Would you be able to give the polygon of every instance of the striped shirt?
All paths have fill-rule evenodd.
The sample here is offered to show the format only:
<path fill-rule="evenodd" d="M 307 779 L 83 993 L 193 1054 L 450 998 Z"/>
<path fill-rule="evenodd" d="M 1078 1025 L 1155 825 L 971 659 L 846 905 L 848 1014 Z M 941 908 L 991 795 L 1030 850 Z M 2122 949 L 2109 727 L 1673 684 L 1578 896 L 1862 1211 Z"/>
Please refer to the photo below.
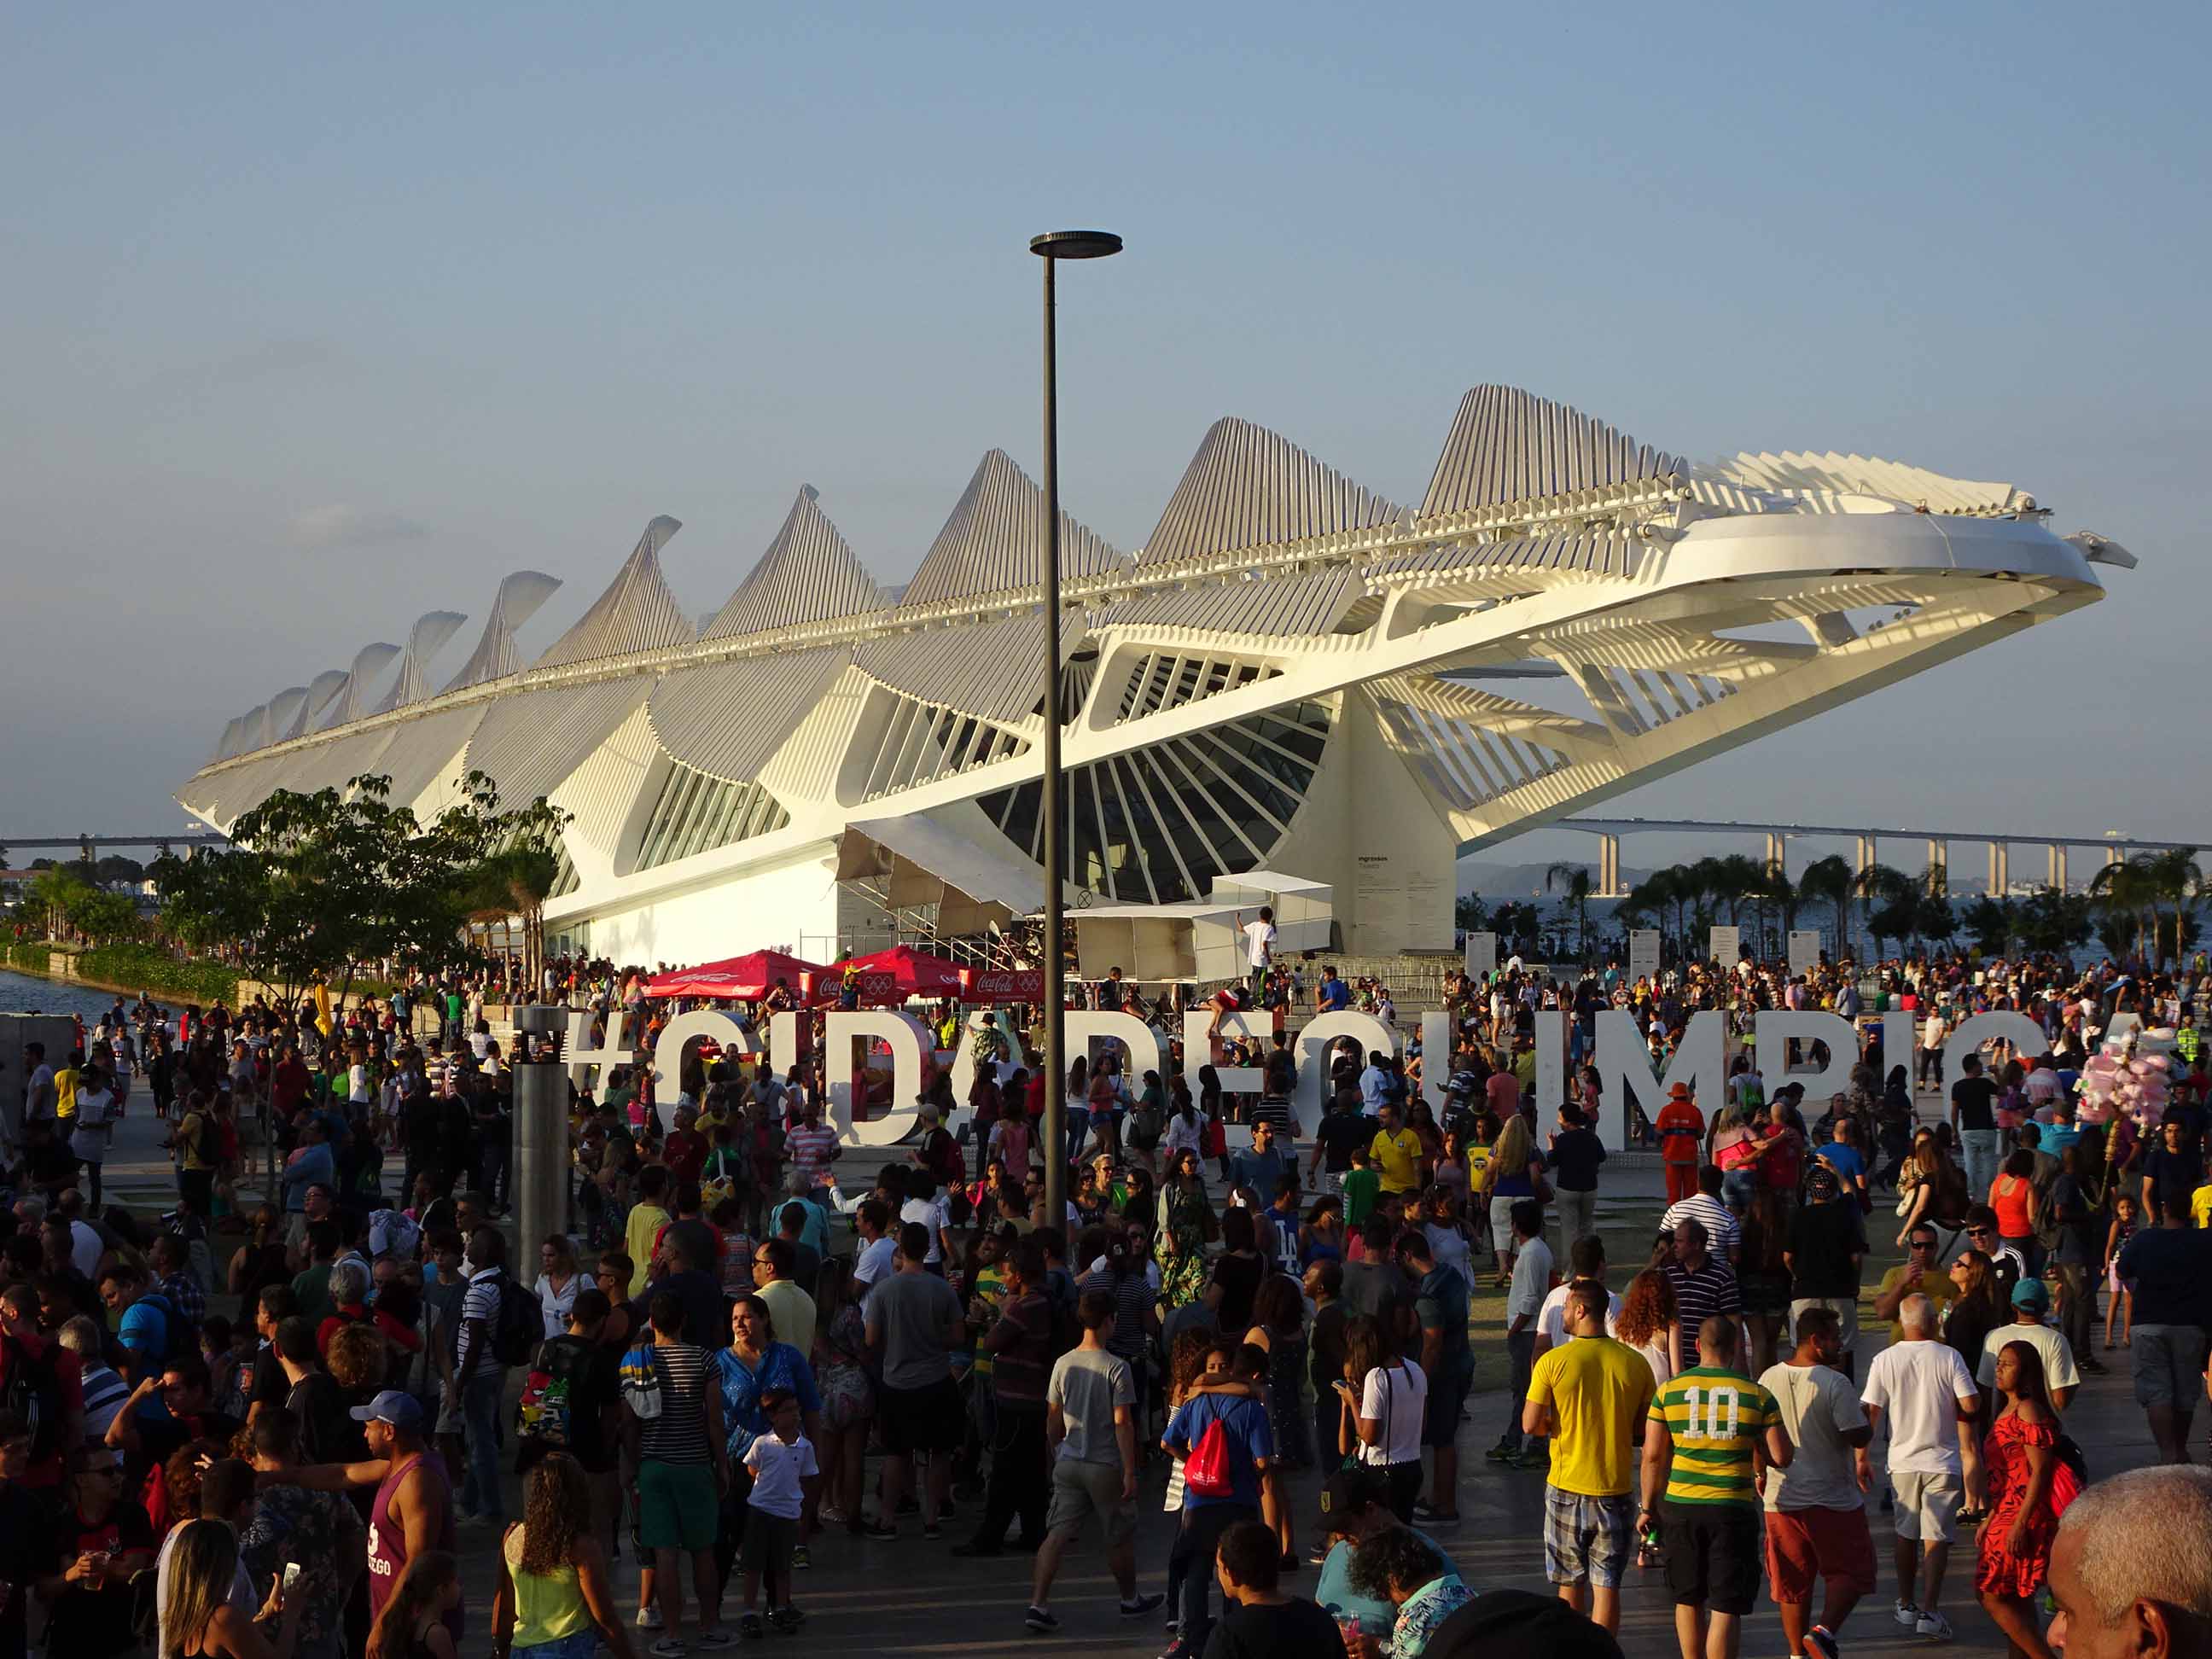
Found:
<path fill-rule="evenodd" d="M 830 1180 L 829 1168 L 836 1139 L 836 1131 L 823 1124 L 793 1127 L 786 1134 L 786 1148 L 796 1170 L 805 1176 L 811 1185 L 824 1184 Z"/>
<path fill-rule="evenodd" d="M 1699 1334 L 1705 1320 L 1712 1316 L 1740 1316 L 1741 1310 L 1737 1282 L 1733 1271 L 1719 1256 L 1709 1255 L 1705 1266 L 1694 1273 L 1672 1259 L 1663 1267 L 1677 1302 L 1685 1371 L 1698 1365 Z"/>
<path fill-rule="evenodd" d="M 1741 1237 L 1741 1224 L 1721 1200 L 1700 1191 L 1670 1205 L 1662 1216 L 1659 1231 L 1670 1237 L 1682 1219 L 1697 1219 L 1705 1229 L 1710 1251 L 1716 1256 L 1732 1259 Z"/>
<path fill-rule="evenodd" d="M 659 1416 L 642 1422 L 639 1446 L 640 1458 L 668 1464 L 700 1465 L 710 1461 L 705 1412 L 705 1396 L 713 1356 L 708 1350 L 688 1344 L 654 1342 L 647 1349 L 659 1377 L 661 1404 Z"/>
<path fill-rule="evenodd" d="M 487 1343 L 496 1327 L 505 1274 L 503 1268 L 489 1267 L 478 1270 L 470 1277 L 463 1297 L 460 1328 L 456 1361 L 456 1376 L 464 1379 L 471 1375 L 477 1336 L 477 1323 L 480 1321 Z M 496 1361 L 487 1349 L 486 1362 L 495 1368 Z"/>
<path fill-rule="evenodd" d="M 1658 1390 L 1651 1415 L 1662 1423 L 1673 1443 L 1673 1455 L 1664 1498 L 1670 1504 L 1756 1507 L 1759 1499 L 1753 1483 L 1754 1449 L 1781 1419 L 1775 1397 L 1756 1382 L 1717 1368 L 1697 1368 L 1682 1372 Z"/>

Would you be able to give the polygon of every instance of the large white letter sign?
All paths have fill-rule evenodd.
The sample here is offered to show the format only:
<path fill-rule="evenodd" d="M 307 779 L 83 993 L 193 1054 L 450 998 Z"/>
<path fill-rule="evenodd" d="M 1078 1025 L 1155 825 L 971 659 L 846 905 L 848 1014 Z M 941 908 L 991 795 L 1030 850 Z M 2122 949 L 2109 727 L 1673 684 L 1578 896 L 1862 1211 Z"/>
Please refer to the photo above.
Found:
<path fill-rule="evenodd" d="M 1441 1124 L 1448 1102 L 1448 1086 L 1453 1070 L 1455 1054 L 1452 1018 L 1449 1012 L 1432 1011 L 1421 1015 L 1419 1030 L 1422 1051 L 1422 1097 L 1430 1106 L 1435 1120 Z"/>
<path fill-rule="evenodd" d="M 1558 1109 L 1566 1098 L 1568 1081 L 1565 1072 L 1565 1028 L 1567 1015 L 1565 1010 L 1539 1010 L 1534 1013 L 1533 1042 L 1534 1062 L 1534 1085 L 1536 1109 L 1536 1134 L 1540 1141 L 1559 1127 Z"/>
<path fill-rule="evenodd" d="M 653 1059 L 653 1073 L 656 1084 L 656 1100 L 673 1103 L 681 1086 L 681 1060 L 686 1047 L 702 1039 L 714 1039 L 728 1056 L 751 1055 L 756 1052 L 751 1036 L 739 1022 L 725 1012 L 710 1009 L 694 1009 L 678 1015 L 665 1025 L 656 1039 Z"/>
<path fill-rule="evenodd" d="M 1761 1065 L 1765 1094 L 1769 1100 L 1785 1082 L 1803 1085 L 1808 1121 L 1820 1115 L 1819 1109 L 1832 1095 L 1849 1091 L 1850 1072 L 1858 1060 L 1856 1033 L 1850 1022 L 1834 1012 L 1803 1010 L 1760 1010 L 1755 1017 L 1756 1052 Z M 1787 1044 L 1793 1040 L 1804 1043 L 1808 1057 L 1814 1041 L 1826 1043 L 1830 1059 L 1825 1070 L 1787 1073 Z"/>
<path fill-rule="evenodd" d="M 1066 1052 L 1085 1056 L 1087 1070 L 1096 1070 L 1095 1045 L 1103 1042 L 1120 1045 L 1127 1054 L 1124 1075 L 1133 1098 L 1141 1091 L 1144 1072 L 1161 1070 L 1164 1060 L 1157 1032 L 1139 1018 L 1115 1010 L 1070 1010 L 1063 1018 Z"/>
<path fill-rule="evenodd" d="M 955 1100 L 963 1109 L 969 1102 L 975 1079 L 976 1065 L 975 1034 L 984 1029 L 982 1022 L 989 1010 L 974 1010 L 968 1015 L 965 1025 L 966 1035 L 950 1069 Z M 1001 1022 L 994 1025 L 1006 1045 L 1007 1061 L 998 1071 L 994 1081 L 1002 1080 L 1010 1068 L 1025 1066 L 1026 1059 L 1018 1032 L 1012 1028 L 1012 1020 L 1000 1016 Z"/>
<path fill-rule="evenodd" d="M 1613 1151 L 1625 1148 L 1631 1097 L 1642 1103 L 1648 1115 L 1655 1120 L 1675 1081 L 1689 1084 L 1708 1118 L 1723 1103 L 1726 1084 L 1726 1016 L 1718 1011 L 1701 1011 L 1689 1015 L 1683 1038 L 1662 1079 L 1654 1076 L 1645 1041 L 1628 1010 L 1604 1009 L 1595 1014 L 1595 1060 L 1604 1107 L 1600 1131 L 1601 1142 Z"/>
<path fill-rule="evenodd" d="M 1399 1050 L 1396 1031 L 1374 1016 L 1348 1009 L 1320 1014 L 1301 1029 L 1297 1040 L 1297 1081 L 1294 1105 L 1298 1119 L 1300 1139 L 1308 1139 L 1314 1133 L 1324 1109 L 1322 1091 L 1328 1077 L 1322 1057 L 1335 1041 L 1350 1036 L 1358 1043 L 1363 1065 L 1370 1051 L 1395 1056 Z"/>
<path fill-rule="evenodd" d="M 590 1046 L 592 1016 L 588 1010 L 570 1011 L 566 1060 L 573 1087 L 587 1097 L 594 1098 L 592 1071 L 605 1071 L 631 1063 L 634 1056 L 621 1042 L 625 1016 L 620 1009 L 609 1012 L 603 1048 L 592 1049 Z"/>
<path fill-rule="evenodd" d="M 1977 1054 L 1983 1044 L 1993 1042 L 2011 1042 L 2020 1056 L 2031 1059 L 2047 1051 L 2050 1042 L 2042 1027 L 2027 1015 L 2014 1011 L 1991 1011 L 1972 1015 L 1961 1022 L 1945 1043 L 1943 1060 L 1945 1079 L 1953 1081 L 1961 1075 L 1960 1064 L 1968 1054 Z"/>
<path fill-rule="evenodd" d="M 826 1017 L 824 1070 L 825 1120 L 846 1145 L 886 1147 L 904 1139 L 918 1121 L 915 1102 L 921 1090 L 924 1054 L 933 1046 L 929 1030 L 915 1018 L 899 1010 L 834 1011 Z M 890 1110 L 881 1117 L 857 1121 L 853 1045 L 861 1038 L 882 1039 L 891 1050 L 892 1076 Z"/>
<path fill-rule="evenodd" d="M 1211 1062 L 1212 1042 L 1207 1032 L 1212 1016 L 1204 1010 L 1193 1010 L 1184 1014 L 1185 1080 L 1195 1102 L 1200 1092 L 1199 1073 L 1200 1067 Z M 1224 1066 L 1216 1070 L 1223 1092 L 1259 1094 L 1264 1085 L 1264 1072 L 1257 1066 L 1231 1067 Z M 1249 1024 L 1244 1012 L 1225 1013 L 1220 1024 L 1224 1037 L 1236 1037 L 1256 1044 L 1270 1036 Z"/>

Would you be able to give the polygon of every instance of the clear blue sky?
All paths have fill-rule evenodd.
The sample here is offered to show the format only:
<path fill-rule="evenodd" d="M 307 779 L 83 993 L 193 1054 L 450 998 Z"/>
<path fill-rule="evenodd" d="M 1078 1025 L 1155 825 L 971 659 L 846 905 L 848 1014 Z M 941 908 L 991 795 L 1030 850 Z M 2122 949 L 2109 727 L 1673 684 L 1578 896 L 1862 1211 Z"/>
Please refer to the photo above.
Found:
<path fill-rule="evenodd" d="M 1121 6 L 1080 21 L 1006 8 L 521 7 L 70 6 L 18 10 L 0 66 L 9 210 L 0 221 L 0 557 L 5 568 L 0 836 L 181 824 L 170 795 L 232 715 L 443 605 L 472 617 L 439 668 L 457 665 L 505 571 L 535 565 L 568 580 L 525 642 L 542 643 L 586 605 L 655 512 L 686 521 L 665 563 L 687 610 L 718 606 L 809 480 L 872 569 L 903 580 L 988 446 L 1036 468 L 1036 230 L 1098 223 L 1127 235 L 1125 257 L 1064 276 L 1063 468 L 1070 508 L 1122 547 L 1141 543 L 1209 421 L 1234 412 L 1275 428 L 1374 489 L 1417 501 L 1462 391 L 1494 379 L 1570 401 L 1678 453 L 1832 447 L 2014 483 L 2143 556 L 2104 604 L 1640 792 L 1621 811 L 2003 823 L 2034 830 L 2212 836 L 2201 708 L 2208 583 L 2196 489 L 2208 446 L 2206 14 L 2202 8 L 1955 4 L 1938 8 Z"/>

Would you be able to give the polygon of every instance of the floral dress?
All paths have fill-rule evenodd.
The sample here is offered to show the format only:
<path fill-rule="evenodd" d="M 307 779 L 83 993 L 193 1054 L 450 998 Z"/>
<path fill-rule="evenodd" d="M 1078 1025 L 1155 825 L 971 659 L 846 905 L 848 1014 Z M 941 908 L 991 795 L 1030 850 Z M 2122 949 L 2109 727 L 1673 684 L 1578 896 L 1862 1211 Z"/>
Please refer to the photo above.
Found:
<path fill-rule="evenodd" d="M 274 1484 L 260 1489 L 253 1514 L 239 1536 L 239 1554 L 254 1582 L 255 1593 L 264 1599 L 273 1579 L 290 1563 L 301 1564 L 303 1576 L 292 1594 L 303 1607 L 294 1659 L 337 1659 L 340 1652 L 343 1608 L 366 1559 L 367 1534 L 362 1522 L 344 1495 Z"/>
<path fill-rule="evenodd" d="M 2071 1469 L 2061 1462 L 2055 1469 L 2048 1498 L 2030 1516 L 2026 1549 L 2015 1556 L 2008 1547 L 2008 1534 L 2021 1509 L 2033 1476 L 2027 1449 L 2037 1446 L 2055 1452 L 2059 1431 L 2054 1423 L 2032 1425 L 2015 1413 L 1999 1417 L 1984 1443 L 1984 1456 L 1991 1513 L 1982 1528 L 1976 1589 L 2015 1598 L 2031 1597 L 2046 1579 L 2058 1516 L 2081 1488 Z"/>
<path fill-rule="evenodd" d="M 1419 1659 L 1436 1630 L 1458 1608 L 1474 1598 L 1474 1593 L 1455 1574 L 1448 1573 L 1421 1588 L 1401 1605 L 1393 1631 L 1391 1651 L 1396 1659 Z"/>
<path fill-rule="evenodd" d="M 838 1309 L 817 1345 L 821 1362 L 819 1382 L 824 1422 L 833 1429 L 842 1430 L 866 1421 L 873 1413 L 873 1401 L 870 1377 L 866 1364 L 865 1316 L 859 1304 L 848 1302 Z"/>

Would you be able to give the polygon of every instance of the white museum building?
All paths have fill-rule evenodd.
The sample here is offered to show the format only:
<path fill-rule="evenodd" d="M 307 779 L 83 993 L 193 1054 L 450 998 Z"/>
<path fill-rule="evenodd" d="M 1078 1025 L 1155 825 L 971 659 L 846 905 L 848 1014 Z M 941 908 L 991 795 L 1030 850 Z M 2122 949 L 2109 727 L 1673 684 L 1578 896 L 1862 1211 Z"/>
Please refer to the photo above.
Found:
<path fill-rule="evenodd" d="M 1763 453 L 1702 464 L 1654 451 L 1589 416 L 1514 389 L 1485 385 L 1465 395 L 1419 505 L 1385 500 L 1269 430 L 1230 417 L 1210 428 L 1143 549 L 1122 552 L 1063 514 L 1061 646 L 1070 902 L 1096 915 L 1187 916 L 1279 892 L 1360 955 L 1452 948 L 1455 860 L 2102 597 L 2099 568 L 2134 560 L 2095 534 L 2057 535 L 2030 495 L 1856 454 Z M 770 544 L 703 629 L 688 621 L 665 586 L 660 562 L 678 522 L 655 517 L 604 594 L 534 662 L 519 661 L 514 634 L 560 584 L 533 571 L 507 577 L 470 659 L 437 690 L 430 664 L 465 620 L 446 611 L 229 722 L 214 757 L 177 791 L 192 815 L 222 830 L 276 789 L 310 791 L 387 774 L 394 801 L 434 812 L 468 769 L 489 774 L 509 804 L 545 796 L 570 812 L 548 941 L 623 963 L 692 963 L 773 945 L 820 961 L 890 941 L 970 941 L 1042 905 L 1042 495 L 1003 452 L 986 453 L 912 579 L 894 593 L 873 581 L 807 486 Z"/>

